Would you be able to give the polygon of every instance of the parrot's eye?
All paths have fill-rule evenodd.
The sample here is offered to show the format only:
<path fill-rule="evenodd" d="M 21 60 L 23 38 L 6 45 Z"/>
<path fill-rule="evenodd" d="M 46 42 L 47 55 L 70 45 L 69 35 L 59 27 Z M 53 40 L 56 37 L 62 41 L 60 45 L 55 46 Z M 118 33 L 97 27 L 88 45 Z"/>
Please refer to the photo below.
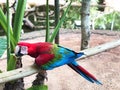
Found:
<path fill-rule="evenodd" d="M 21 50 L 20 53 L 24 55 L 28 54 L 28 47 L 26 46 L 21 46 Z"/>

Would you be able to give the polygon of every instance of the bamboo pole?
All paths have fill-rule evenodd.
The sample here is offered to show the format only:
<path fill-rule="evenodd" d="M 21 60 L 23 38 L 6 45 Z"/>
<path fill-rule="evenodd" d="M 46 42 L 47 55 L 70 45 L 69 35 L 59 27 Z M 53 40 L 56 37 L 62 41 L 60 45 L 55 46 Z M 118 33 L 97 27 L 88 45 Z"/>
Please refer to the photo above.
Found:
<path fill-rule="evenodd" d="M 82 57 L 75 59 L 77 60 L 85 58 L 91 56 L 95 55 L 102 52 L 116 47 L 120 45 L 120 40 L 114 40 L 116 41 L 112 41 L 98 46 L 91 48 L 86 49 L 79 52 L 84 52 L 85 55 L 81 56 Z"/>
<path fill-rule="evenodd" d="M 1 73 L 0 76 L 0 83 L 3 83 L 15 80 L 21 78 L 29 76 L 36 73 L 40 72 L 41 70 L 34 65 L 30 65 L 32 66 L 25 67 L 10 71 Z M 77 60 L 82 59 L 86 57 L 94 55 L 100 53 L 109 49 L 114 48 L 120 45 L 120 40 L 115 40 L 117 41 L 114 41 L 100 45 L 95 47 L 80 51 L 85 53 L 86 54 L 81 57 L 76 59 Z"/>
<path fill-rule="evenodd" d="M 41 70 L 39 69 L 34 65 L 32 65 L 28 67 L 25 67 L 13 70 L 5 72 L 0 74 L 0 83 L 3 83 L 11 81 L 25 77 L 39 72 Z"/>

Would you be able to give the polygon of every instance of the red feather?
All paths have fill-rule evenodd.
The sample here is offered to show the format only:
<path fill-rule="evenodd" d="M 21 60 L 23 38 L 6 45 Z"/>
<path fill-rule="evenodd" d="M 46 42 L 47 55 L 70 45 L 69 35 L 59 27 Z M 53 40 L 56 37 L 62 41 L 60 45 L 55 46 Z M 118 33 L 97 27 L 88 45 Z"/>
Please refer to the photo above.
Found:
<path fill-rule="evenodd" d="M 39 56 L 41 54 L 50 53 L 52 46 L 52 44 L 47 42 L 31 43 L 23 42 L 19 42 L 18 45 L 21 46 L 27 46 L 28 48 L 28 55 L 30 55 L 30 56 L 35 58 Z"/>
<path fill-rule="evenodd" d="M 39 66 L 43 65 L 47 63 L 53 59 L 54 58 L 54 54 L 42 54 L 38 56 L 35 60 L 36 64 Z"/>
<path fill-rule="evenodd" d="M 97 80 L 94 76 L 82 67 L 81 66 L 77 66 L 80 70 L 90 77 L 95 80 Z"/>

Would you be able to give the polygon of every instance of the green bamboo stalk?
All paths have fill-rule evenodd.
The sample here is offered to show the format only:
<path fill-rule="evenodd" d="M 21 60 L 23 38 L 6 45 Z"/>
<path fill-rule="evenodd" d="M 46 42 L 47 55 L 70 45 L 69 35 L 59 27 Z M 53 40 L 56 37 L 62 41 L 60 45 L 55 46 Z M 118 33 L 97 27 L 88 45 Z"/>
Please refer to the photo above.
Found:
<path fill-rule="evenodd" d="M 54 38 L 56 37 L 57 33 L 59 30 L 59 29 L 64 21 L 67 13 L 69 11 L 72 1 L 72 0 L 70 2 L 70 3 L 67 8 L 63 15 L 62 14 L 61 21 L 60 19 L 56 27 L 55 28 L 55 29 L 52 35 L 49 40 L 49 42 L 53 42 Z"/>
<path fill-rule="evenodd" d="M 7 0 L 7 64 L 10 58 L 10 51 L 11 53 L 10 48 L 10 22 L 9 9 L 9 0 Z"/>
<path fill-rule="evenodd" d="M 49 34 L 50 36 L 49 31 L 49 0 L 46 0 L 46 36 L 45 41 L 48 42 L 49 38 Z"/>
<path fill-rule="evenodd" d="M 27 0 L 18 0 L 16 13 L 15 16 L 13 27 L 13 36 L 16 42 L 18 42 L 19 42 L 20 38 L 21 31 L 23 20 L 25 8 Z M 17 44 L 18 43 L 16 43 L 16 44 Z"/>

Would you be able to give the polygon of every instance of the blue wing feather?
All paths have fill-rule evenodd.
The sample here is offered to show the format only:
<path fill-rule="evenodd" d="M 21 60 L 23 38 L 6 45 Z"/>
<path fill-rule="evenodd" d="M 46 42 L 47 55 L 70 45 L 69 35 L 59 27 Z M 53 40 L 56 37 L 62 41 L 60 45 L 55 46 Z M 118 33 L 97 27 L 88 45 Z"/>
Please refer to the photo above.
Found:
<path fill-rule="evenodd" d="M 67 64 L 71 63 L 72 62 L 77 58 L 83 55 L 85 53 L 77 53 L 72 50 L 65 48 L 61 46 L 58 46 L 59 48 L 58 52 L 56 52 L 56 55 L 61 55 L 62 57 L 58 60 L 55 62 L 51 63 L 50 67 L 49 65 L 49 70 L 54 68 L 57 67 Z"/>

